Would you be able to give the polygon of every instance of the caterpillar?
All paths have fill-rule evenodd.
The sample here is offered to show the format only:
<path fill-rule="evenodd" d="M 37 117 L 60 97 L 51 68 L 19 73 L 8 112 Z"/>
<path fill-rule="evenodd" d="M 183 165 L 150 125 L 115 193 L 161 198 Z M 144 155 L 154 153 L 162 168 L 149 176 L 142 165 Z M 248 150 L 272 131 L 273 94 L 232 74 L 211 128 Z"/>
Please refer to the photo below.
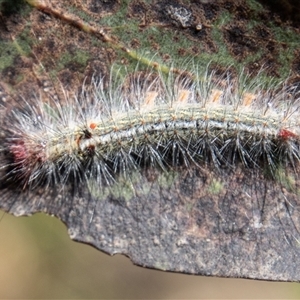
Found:
<path fill-rule="evenodd" d="M 111 74 L 107 89 L 104 76 L 93 77 L 92 88 L 79 94 L 73 97 L 66 96 L 63 101 L 52 99 L 45 101 L 39 97 L 35 102 L 25 99 L 21 105 L 10 110 L 2 106 L 1 115 L 1 139 L 2 137 L 0 168 L 4 174 L 1 181 L 12 186 L 32 190 L 41 186 L 63 186 L 71 181 L 75 187 L 93 180 L 100 187 L 110 185 L 116 180 L 116 176 L 121 173 L 125 176 L 133 170 L 142 170 L 148 167 L 157 168 L 163 172 L 182 166 L 188 168 L 192 165 L 200 166 L 206 163 L 217 169 L 233 169 L 240 164 L 246 169 L 259 169 L 274 177 L 278 168 L 288 166 L 296 169 L 300 157 L 299 140 L 300 128 L 299 93 L 296 86 L 284 86 L 279 89 L 262 89 L 254 84 L 246 86 L 244 80 L 231 78 L 229 74 L 218 75 L 207 70 L 203 72 L 172 74 L 165 75 L 152 72 L 137 73 L 118 85 L 114 85 Z"/>

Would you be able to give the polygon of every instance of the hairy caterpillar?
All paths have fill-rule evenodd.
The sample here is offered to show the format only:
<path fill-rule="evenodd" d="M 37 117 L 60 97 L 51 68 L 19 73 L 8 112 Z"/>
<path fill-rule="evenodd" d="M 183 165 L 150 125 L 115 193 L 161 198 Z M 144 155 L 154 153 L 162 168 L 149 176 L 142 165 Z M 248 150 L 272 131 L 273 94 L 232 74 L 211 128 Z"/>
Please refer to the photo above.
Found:
<path fill-rule="evenodd" d="M 266 171 L 273 177 L 279 167 L 286 166 L 296 167 L 299 160 L 299 127 L 300 123 L 299 96 L 296 87 L 284 87 L 279 90 L 261 90 L 253 84 L 247 89 L 243 80 L 237 81 L 228 76 L 219 77 L 207 71 L 202 74 L 198 73 L 192 78 L 187 72 L 177 76 L 173 74 L 166 75 L 150 73 L 139 73 L 124 83 L 114 87 L 110 78 L 110 88 L 106 90 L 103 78 L 94 78 L 92 92 L 84 92 L 74 97 L 67 97 L 61 102 L 53 99 L 44 103 L 41 98 L 34 103 L 26 100 L 19 108 L 13 108 L 10 112 L 3 107 L 1 117 L 1 134 L 2 138 L 0 168 L 5 174 L 0 181 L 12 186 L 31 190 L 41 186 L 64 185 L 70 181 L 76 186 L 92 179 L 100 187 L 112 184 L 117 174 L 121 173 L 126 176 L 132 171 L 151 167 L 158 168 L 163 171 L 181 166 L 210 164 L 217 169 L 235 168 L 236 164 L 242 164 L 244 168 L 258 168 Z"/>

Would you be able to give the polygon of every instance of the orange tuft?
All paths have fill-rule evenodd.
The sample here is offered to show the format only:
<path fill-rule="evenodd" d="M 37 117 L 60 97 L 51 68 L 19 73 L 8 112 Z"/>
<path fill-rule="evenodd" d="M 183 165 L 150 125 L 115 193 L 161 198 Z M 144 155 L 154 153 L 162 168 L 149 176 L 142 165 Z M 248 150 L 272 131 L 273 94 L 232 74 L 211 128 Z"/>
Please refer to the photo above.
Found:
<path fill-rule="evenodd" d="M 90 123 L 89 127 L 92 129 L 95 129 L 97 126 L 97 124 L 95 123 Z"/>
<path fill-rule="evenodd" d="M 256 95 L 251 93 L 244 93 L 243 96 L 243 105 L 246 106 L 250 106 L 255 98 L 256 98 Z"/>
<path fill-rule="evenodd" d="M 146 93 L 145 101 L 144 102 L 144 106 L 151 106 L 151 107 L 155 105 L 155 101 L 158 94 L 158 92 L 154 91 L 150 91 Z"/>
<path fill-rule="evenodd" d="M 190 94 L 190 91 L 186 89 L 182 90 L 180 90 L 177 98 L 177 102 L 186 103 L 188 102 L 188 98 Z"/>
<path fill-rule="evenodd" d="M 209 99 L 210 102 L 215 102 L 219 101 L 221 96 L 222 96 L 223 92 L 224 91 L 214 89 L 214 91 L 213 89 Z"/>

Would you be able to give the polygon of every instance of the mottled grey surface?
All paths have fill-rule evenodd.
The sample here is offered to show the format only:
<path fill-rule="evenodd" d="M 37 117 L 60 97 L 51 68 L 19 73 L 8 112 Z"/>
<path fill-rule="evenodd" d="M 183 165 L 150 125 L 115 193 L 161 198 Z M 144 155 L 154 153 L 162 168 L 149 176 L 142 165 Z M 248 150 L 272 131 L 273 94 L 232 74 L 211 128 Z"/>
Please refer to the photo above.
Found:
<path fill-rule="evenodd" d="M 50 190 L 31 193 L 22 192 L 19 196 L 6 189 L 2 190 L 2 198 L 0 208 L 18 215 L 25 215 L 41 211 L 57 216 L 67 225 L 72 239 L 90 244 L 101 250 L 110 254 L 122 253 L 128 256 L 136 264 L 151 268 L 195 274 L 230 277 L 240 277 L 273 280 L 296 281 L 300 280 L 299 218 L 299 197 L 282 187 L 273 180 L 267 180 L 258 174 L 240 170 L 222 175 L 218 172 L 193 168 L 188 171 L 184 170 L 167 174 L 152 170 L 141 174 L 137 173 L 129 175 L 132 180 L 117 179 L 117 184 L 98 191 L 89 191 L 86 185 L 79 186 L 81 192 L 71 195 L 72 188 L 63 192 L 56 187 Z"/>

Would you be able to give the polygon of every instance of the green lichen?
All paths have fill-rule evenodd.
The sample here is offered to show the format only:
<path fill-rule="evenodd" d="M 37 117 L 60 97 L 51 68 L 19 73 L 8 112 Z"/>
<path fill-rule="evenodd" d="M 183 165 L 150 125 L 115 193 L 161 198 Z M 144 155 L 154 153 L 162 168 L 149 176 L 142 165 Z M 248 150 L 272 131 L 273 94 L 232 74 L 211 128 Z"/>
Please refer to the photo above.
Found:
<path fill-rule="evenodd" d="M 254 0 L 247 0 L 247 3 L 252 10 L 258 13 L 260 13 L 263 9 L 262 3 L 261 5 L 258 1 Z"/>
<path fill-rule="evenodd" d="M 79 71 L 80 67 L 84 68 L 86 65 L 87 61 L 90 57 L 90 55 L 89 53 L 82 50 L 76 50 L 75 52 L 71 53 L 67 52 L 63 53 L 58 61 L 57 65 L 57 69 L 60 70 L 64 69 L 70 64 L 77 64 L 78 68 Z"/>
<path fill-rule="evenodd" d="M 210 184 L 207 188 L 207 191 L 209 194 L 218 195 L 224 191 L 224 184 L 220 181 L 216 179 L 213 179 Z"/>
<path fill-rule="evenodd" d="M 13 62 L 15 57 L 19 54 L 13 42 L 7 41 L 8 42 L 2 41 L 0 44 L 0 71 L 12 65 Z"/>
<path fill-rule="evenodd" d="M 300 192 L 299 189 L 296 188 L 296 180 L 294 175 L 293 174 L 293 173 L 287 171 L 286 168 L 280 167 L 279 166 L 275 173 L 275 180 L 279 183 L 287 190 L 300 196 Z"/>

